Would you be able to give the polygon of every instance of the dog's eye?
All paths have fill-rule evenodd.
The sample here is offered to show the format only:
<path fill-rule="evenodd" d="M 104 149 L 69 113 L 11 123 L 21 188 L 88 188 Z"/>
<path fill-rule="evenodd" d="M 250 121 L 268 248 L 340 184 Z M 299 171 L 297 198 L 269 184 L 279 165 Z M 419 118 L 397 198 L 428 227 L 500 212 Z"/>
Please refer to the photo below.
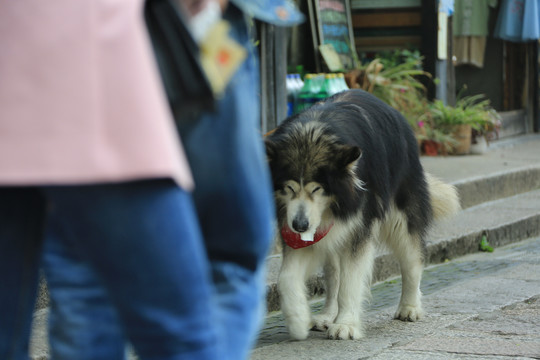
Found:
<path fill-rule="evenodd" d="M 316 188 L 312 190 L 312 194 L 313 194 L 319 190 L 321 190 L 321 187 L 316 187 Z"/>
<path fill-rule="evenodd" d="M 287 185 L 286 188 L 292 192 L 294 195 L 295 193 L 295 192 L 293 188 L 291 187 L 293 186 Z"/>

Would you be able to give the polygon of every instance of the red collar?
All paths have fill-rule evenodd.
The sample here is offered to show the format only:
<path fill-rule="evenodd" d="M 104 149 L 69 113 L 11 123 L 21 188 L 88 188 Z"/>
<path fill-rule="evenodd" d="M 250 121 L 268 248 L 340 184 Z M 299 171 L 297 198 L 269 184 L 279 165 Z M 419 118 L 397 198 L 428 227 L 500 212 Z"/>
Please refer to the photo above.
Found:
<path fill-rule="evenodd" d="M 282 227 L 281 232 L 282 237 L 286 244 L 292 248 L 297 249 L 305 247 L 312 245 L 316 243 L 326 236 L 327 234 L 333 226 L 333 223 L 323 230 L 318 228 L 314 236 L 313 241 L 305 241 L 301 239 L 301 235 L 293 231 L 286 225 Z"/>

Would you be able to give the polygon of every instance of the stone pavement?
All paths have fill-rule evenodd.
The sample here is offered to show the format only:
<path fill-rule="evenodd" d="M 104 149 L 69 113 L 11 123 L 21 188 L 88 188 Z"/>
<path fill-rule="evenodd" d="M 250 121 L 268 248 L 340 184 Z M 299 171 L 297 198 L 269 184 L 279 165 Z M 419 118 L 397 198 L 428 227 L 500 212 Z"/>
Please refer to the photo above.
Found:
<path fill-rule="evenodd" d="M 479 253 L 465 256 L 447 263 L 431 266 L 425 270 L 422 284 L 423 300 L 426 317 L 416 323 L 404 322 L 392 319 L 399 300 L 400 278 L 393 278 L 375 285 L 372 290 L 373 297 L 366 313 L 366 338 L 357 341 L 337 340 L 328 340 L 323 332 L 311 331 L 307 341 L 289 341 L 281 313 L 277 312 L 268 315 L 265 327 L 260 334 L 259 343 L 252 353 L 251 360 L 273 360 L 277 359 L 312 360 L 330 359 L 349 360 L 365 359 L 382 360 L 405 359 L 415 360 L 441 359 L 540 359 L 540 238 L 536 237 L 496 249 L 493 253 Z M 322 300 L 312 302 L 314 311 L 322 307 Z"/>

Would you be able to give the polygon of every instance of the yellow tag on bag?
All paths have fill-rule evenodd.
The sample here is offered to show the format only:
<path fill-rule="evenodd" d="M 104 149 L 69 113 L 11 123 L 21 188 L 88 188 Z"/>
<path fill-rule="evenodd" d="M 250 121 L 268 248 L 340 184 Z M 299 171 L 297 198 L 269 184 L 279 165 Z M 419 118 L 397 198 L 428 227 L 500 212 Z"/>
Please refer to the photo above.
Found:
<path fill-rule="evenodd" d="M 247 58 L 247 50 L 229 36 L 229 32 L 230 26 L 228 22 L 221 20 L 214 24 L 212 28 L 208 31 L 200 45 L 201 64 L 213 91 L 214 95 L 218 97 L 222 94 L 233 75 L 242 63 Z"/>

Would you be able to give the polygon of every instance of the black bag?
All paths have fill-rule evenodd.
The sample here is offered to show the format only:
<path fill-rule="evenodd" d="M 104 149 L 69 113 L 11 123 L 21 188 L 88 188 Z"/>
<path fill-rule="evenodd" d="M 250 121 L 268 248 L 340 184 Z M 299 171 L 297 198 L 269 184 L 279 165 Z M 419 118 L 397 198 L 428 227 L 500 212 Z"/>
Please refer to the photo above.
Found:
<path fill-rule="evenodd" d="M 180 124 L 195 121 L 202 110 L 214 110 L 215 104 L 214 96 L 209 83 L 202 69 L 199 59 L 199 48 L 193 39 L 180 12 L 171 0 L 147 0 L 145 4 L 144 15 L 147 27 L 152 43 L 166 93 L 176 122 Z"/>

